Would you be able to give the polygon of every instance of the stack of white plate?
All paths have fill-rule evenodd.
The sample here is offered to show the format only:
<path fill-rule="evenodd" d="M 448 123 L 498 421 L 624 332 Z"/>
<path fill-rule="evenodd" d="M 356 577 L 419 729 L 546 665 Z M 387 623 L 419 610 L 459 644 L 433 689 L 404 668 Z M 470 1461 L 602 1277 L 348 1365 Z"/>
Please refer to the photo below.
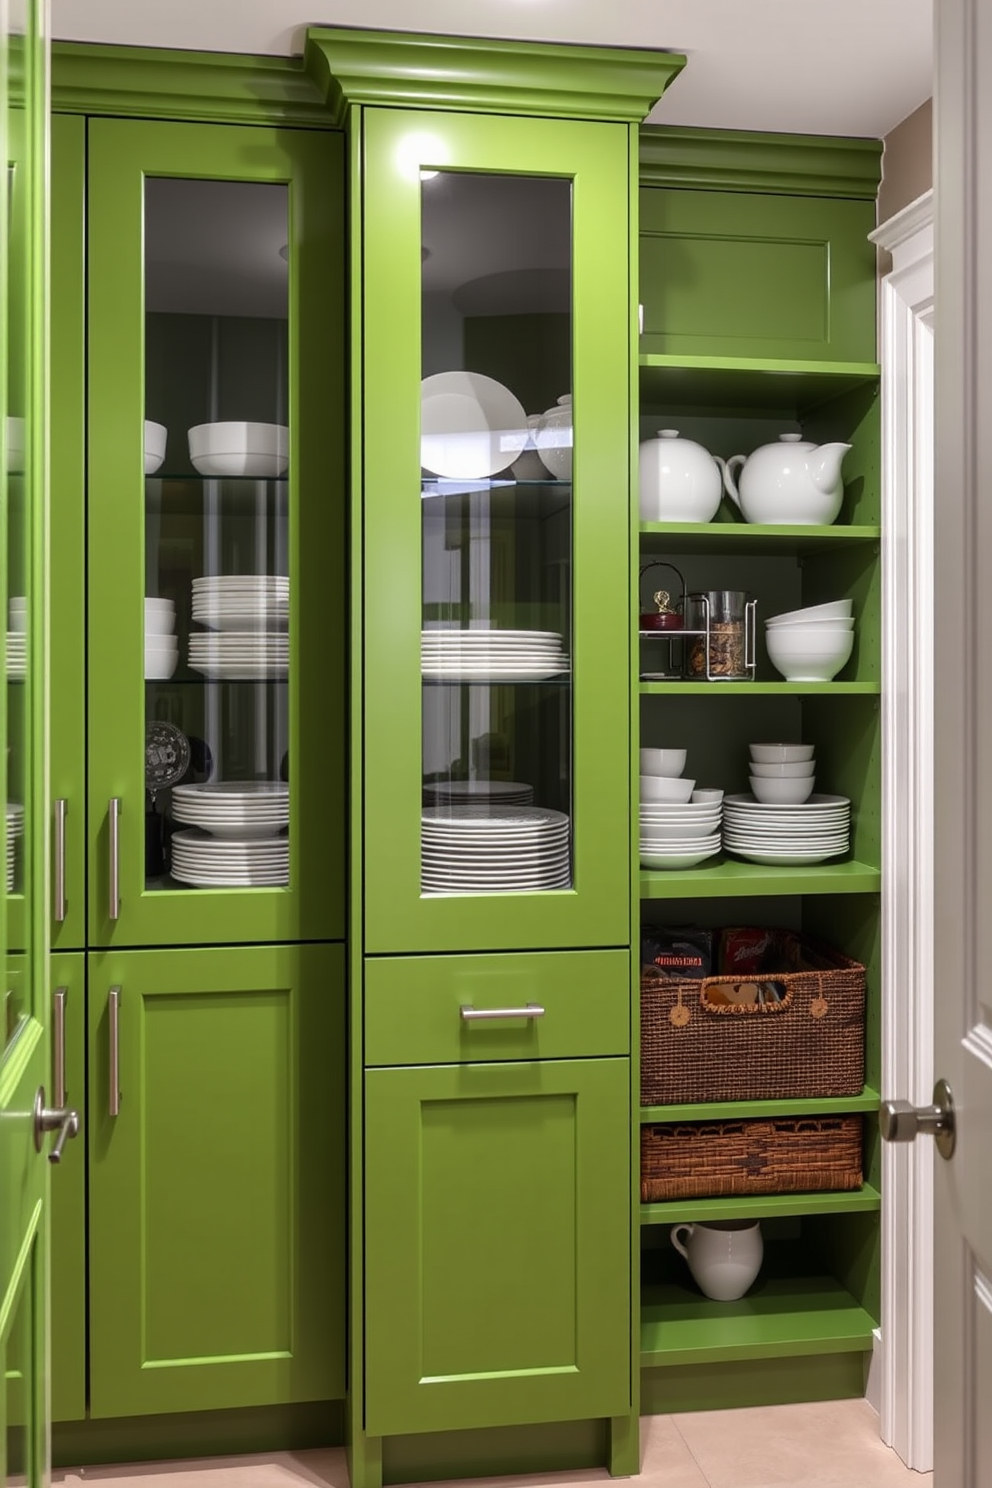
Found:
<path fill-rule="evenodd" d="M 289 882 L 289 843 L 287 838 L 260 840 L 248 838 L 217 838 L 196 827 L 174 833 L 171 842 L 172 855 L 171 874 L 178 881 L 196 886 L 219 887 L 281 886 Z"/>
<path fill-rule="evenodd" d="M 531 892 L 570 887 L 570 818 L 561 812 L 531 807 L 496 807 L 428 808 L 422 812 L 422 888 L 427 892 L 451 894 L 506 892 Z"/>
<path fill-rule="evenodd" d="M 850 845 L 850 800 L 842 796 L 813 794 L 804 805 L 781 805 L 759 803 L 750 794 L 727 795 L 724 804 L 724 846 L 736 855 L 763 865 L 801 866 L 820 863 L 847 853 Z"/>
<path fill-rule="evenodd" d="M 530 806 L 533 801 L 533 787 L 525 783 L 490 780 L 452 780 L 426 784 L 423 789 L 423 805 L 445 807 L 470 805 L 511 807 Z"/>
<path fill-rule="evenodd" d="M 721 845 L 722 806 L 720 802 L 678 803 L 642 802 L 639 811 L 639 857 L 642 866 L 654 869 L 690 868 L 719 852 Z"/>
<path fill-rule="evenodd" d="M 563 650 L 561 636 L 553 632 L 516 630 L 472 629 L 431 629 L 422 632 L 422 674 L 427 677 L 442 679 L 491 681 L 517 681 L 540 680 L 556 676 L 569 671 L 569 659 Z"/>
<path fill-rule="evenodd" d="M 176 821 L 199 827 L 217 838 L 239 840 L 259 840 L 276 837 L 289 824 L 289 788 L 287 784 L 276 782 L 228 782 L 179 785 L 172 790 L 172 815 Z"/>
<path fill-rule="evenodd" d="M 203 576 L 192 581 L 192 619 L 209 629 L 225 632 L 286 632 L 289 626 L 289 577 L 274 575 Z"/>
<path fill-rule="evenodd" d="M 270 634 L 252 631 L 191 634 L 189 642 L 189 666 L 211 679 L 235 679 L 248 680 L 286 677 L 289 665 L 289 637 L 285 634 Z"/>
<path fill-rule="evenodd" d="M 175 634 L 176 612 L 175 602 L 171 599 L 155 597 L 146 597 L 144 603 L 145 612 L 144 629 L 144 675 L 146 680 L 168 680 L 175 672 L 178 662 L 178 640 Z"/>
<path fill-rule="evenodd" d="M 13 630 L 8 630 L 6 642 L 6 663 L 7 677 L 11 679 L 24 678 L 26 674 L 26 645 L 27 637 L 25 631 Z"/>
<path fill-rule="evenodd" d="M 16 849 L 16 839 L 23 834 L 24 816 L 24 808 L 20 804 L 8 802 L 6 806 L 6 893 L 13 894 L 15 885 Z"/>

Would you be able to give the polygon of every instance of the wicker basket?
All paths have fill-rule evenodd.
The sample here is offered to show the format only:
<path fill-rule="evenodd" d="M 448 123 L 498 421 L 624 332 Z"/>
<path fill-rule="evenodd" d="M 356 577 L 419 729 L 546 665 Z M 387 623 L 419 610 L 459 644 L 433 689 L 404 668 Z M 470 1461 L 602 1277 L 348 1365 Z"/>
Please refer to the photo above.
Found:
<path fill-rule="evenodd" d="M 684 981 L 652 975 L 649 967 L 641 975 L 641 1104 L 647 1106 L 709 1101 L 842 1096 L 861 1093 L 864 1076 L 865 969 L 860 964 L 816 942 L 782 930 L 775 935 L 782 971 L 754 977 L 721 977 Z M 784 1000 L 766 1005 L 715 1005 L 707 999 L 707 988 L 762 980 L 786 984 Z"/>
<path fill-rule="evenodd" d="M 863 1117 L 855 1115 L 841 1117 L 754 1119 L 731 1121 L 643 1125 L 641 1136 L 641 1199 L 646 1203 L 688 1198 L 852 1190 L 862 1187 Z"/>

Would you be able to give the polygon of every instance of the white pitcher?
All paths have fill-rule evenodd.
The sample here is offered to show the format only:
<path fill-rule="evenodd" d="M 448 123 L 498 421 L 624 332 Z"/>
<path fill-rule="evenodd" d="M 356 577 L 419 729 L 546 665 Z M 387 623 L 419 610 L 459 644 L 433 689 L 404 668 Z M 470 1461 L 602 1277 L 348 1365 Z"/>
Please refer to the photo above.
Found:
<path fill-rule="evenodd" d="M 687 1261 L 692 1275 L 700 1289 L 705 1295 L 716 1300 L 734 1300 L 743 1296 L 757 1277 L 763 1258 L 763 1242 L 759 1222 L 727 1220 L 704 1223 L 683 1223 L 674 1226 L 670 1233 L 671 1243 Z"/>
<path fill-rule="evenodd" d="M 839 442 L 818 446 L 793 433 L 783 433 L 777 442 L 759 447 L 750 456 L 736 455 L 727 460 L 723 474 L 726 492 L 739 508 L 748 524 L 830 525 L 840 513 L 844 491 L 840 464 L 851 445 Z"/>

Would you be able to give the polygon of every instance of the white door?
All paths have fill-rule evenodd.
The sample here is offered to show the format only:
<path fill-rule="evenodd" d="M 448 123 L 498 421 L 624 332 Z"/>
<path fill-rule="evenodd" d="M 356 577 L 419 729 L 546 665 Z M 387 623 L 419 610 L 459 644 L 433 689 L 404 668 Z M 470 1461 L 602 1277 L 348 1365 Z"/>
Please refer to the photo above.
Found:
<path fill-rule="evenodd" d="M 935 1488 L 985 1488 L 992 1483 L 992 191 L 992 94 L 985 81 L 992 61 L 992 9 L 987 0 L 940 0 L 936 5 L 936 208 L 935 683 L 935 1072 L 951 1085 L 956 1109 L 956 1147 L 949 1162 L 936 1157 L 935 1314 Z M 923 614 L 910 622 L 928 624 Z"/>

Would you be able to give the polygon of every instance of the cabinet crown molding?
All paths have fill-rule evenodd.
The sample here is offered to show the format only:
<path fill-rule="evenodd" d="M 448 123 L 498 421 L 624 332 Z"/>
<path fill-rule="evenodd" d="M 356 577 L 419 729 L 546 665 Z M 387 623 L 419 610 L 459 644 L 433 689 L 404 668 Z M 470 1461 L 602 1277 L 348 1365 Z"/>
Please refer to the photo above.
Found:
<path fill-rule="evenodd" d="M 56 42 L 52 48 L 52 108 L 54 112 L 181 120 L 191 122 L 271 124 L 334 128 L 323 97 L 299 58 L 253 56 L 82 43 Z"/>
<path fill-rule="evenodd" d="M 641 127 L 639 153 L 641 185 L 874 200 L 881 176 L 882 141 L 870 139 L 721 130 L 648 124 Z"/>
<path fill-rule="evenodd" d="M 341 124 L 351 104 L 476 111 L 506 111 L 526 115 L 641 122 L 685 64 L 686 57 L 676 53 L 542 43 L 497 39 L 319 27 L 308 30 L 304 64 L 331 108 L 333 123 Z"/>

